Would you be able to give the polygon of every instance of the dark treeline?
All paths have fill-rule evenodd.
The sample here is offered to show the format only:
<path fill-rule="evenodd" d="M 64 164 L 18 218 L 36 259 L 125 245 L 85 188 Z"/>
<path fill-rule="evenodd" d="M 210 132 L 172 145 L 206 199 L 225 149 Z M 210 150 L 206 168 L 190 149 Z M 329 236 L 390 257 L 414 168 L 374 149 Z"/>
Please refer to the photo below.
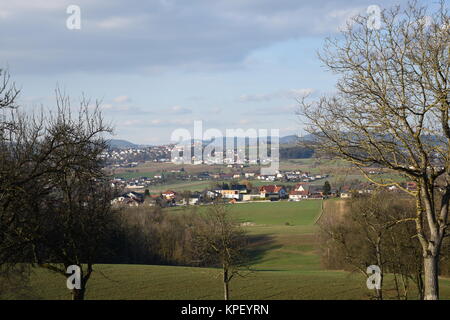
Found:
<path fill-rule="evenodd" d="M 213 259 L 203 259 L 199 253 L 202 249 L 198 242 L 199 231 L 204 229 L 206 233 L 213 234 L 212 229 L 204 227 L 211 222 L 211 213 L 205 214 L 197 212 L 197 207 L 192 207 L 182 212 L 170 213 L 159 207 L 126 207 L 117 212 L 115 218 L 115 223 L 106 246 L 106 254 L 102 256 L 99 262 L 106 263 L 176 265 L 218 267 L 217 262 Z M 208 213 L 214 207 L 222 207 L 222 204 L 215 203 L 208 208 Z"/>
<path fill-rule="evenodd" d="M 300 159 L 309 158 L 313 157 L 314 153 L 314 150 L 310 148 L 299 146 L 294 146 L 290 147 L 281 147 L 279 151 L 280 153 L 280 159 Z"/>
<path fill-rule="evenodd" d="M 203 212 L 196 212 L 195 207 L 183 212 L 169 213 L 157 207 L 146 207 L 125 208 L 116 214 L 116 222 L 107 246 L 109 254 L 102 262 L 107 263 L 176 265 L 190 266 L 211 267 L 221 268 L 222 278 L 225 300 L 229 300 L 229 284 L 236 275 L 243 276 L 250 271 L 251 256 L 249 246 L 250 238 L 240 226 L 238 221 L 234 219 L 229 215 L 226 207 L 222 203 L 214 202 Z"/>
<path fill-rule="evenodd" d="M 164 213 L 162 209 L 158 207 L 132 207 L 123 209 L 117 213 L 115 227 L 111 234 L 108 244 L 108 255 L 102 258 L 102 262 L 107 263 L 142 264 L 181 265 L 198 265 L 192 254 L 193 250 L 192 243 L 193 231 L 196 225 L 200 224 L 200 216 L 190 212 L 175 214 L 170 214 Z"/>

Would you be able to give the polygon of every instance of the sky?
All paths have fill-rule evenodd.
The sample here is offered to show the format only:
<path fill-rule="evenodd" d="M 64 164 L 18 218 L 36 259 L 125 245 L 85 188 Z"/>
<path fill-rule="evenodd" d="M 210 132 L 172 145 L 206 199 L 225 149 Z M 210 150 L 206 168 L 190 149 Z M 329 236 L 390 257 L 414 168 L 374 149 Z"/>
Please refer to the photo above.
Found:
<path fill-rule="evenodd" d="M 227 129 L 280 129 L 280 135 L 302 134 L 302 120 L 296 116 L 297 98 L 307 95 L 313 98 L 333 91 L 336 77 L 322 66 L 317 55 L 326 37 L 337 37 L 349 18 L 357 14 L 366 14 L 369 5 L 379 5 L 382 9 L 391 6 L 393 1 L 357 0 L 153 0 L 149 1 L 87 0 L 13 0 L 0 0 L 0 68 L 7 68 L 21 93 L 19 102 L 23 109 L 31 112 L 42 106 L 51 109 L 55 104 L 55 89 L 59 88 L 67 94 L 75 107 L 83 95 L 100 102 L 104 118 L 113 125 L 116 139 L 124 139 L 141 144 L 161 144 L 170 142 L 171 133 L 176 129 L 185 128 L 192 131 L 194 121 L 203 120 L 203 129 L 216 128 L 223 132 Z M 73 11 L 66 12 L 69 5 L 76 5 L 80 10 L 80 28 L 69 29 L 66 21 L 73 22 Z"/>

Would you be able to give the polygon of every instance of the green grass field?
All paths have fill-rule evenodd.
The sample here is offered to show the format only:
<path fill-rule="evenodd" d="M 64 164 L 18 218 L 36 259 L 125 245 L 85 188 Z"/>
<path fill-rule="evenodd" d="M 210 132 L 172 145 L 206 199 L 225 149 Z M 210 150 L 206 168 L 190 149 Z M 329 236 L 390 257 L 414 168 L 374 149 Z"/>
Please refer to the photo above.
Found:
<path fill-rule="evenodd" d="M 243 222 L 252 222 L 259 225 L 269 225 L 273 226 L 282 225 L 287 222 L 294 226 L 309 226 L 313 225 L 320 209 L 321 201 L 319 200 L 307 200 L 309 201 L 297 202 L 289 202 L 285 201 L 281 202 L 269 202 L 243 203 L 232 205 L 230 205 L 230 210 L 237 218 Z"/>
<path fill-rule="evenodd" d="M 255 299 L 368 299 L 371 293 L 366 287 L 366 280 L 362 275 L 339 271 L 323 270 L 317 250 L 316 225 L 314 224 L 320 213 L 321 200 L 309 200 L 301 202 L 281 202 L 236 204 L 228 206 L 230 212 L 243 222 L 251 222 L 246 228 L 251 236 L 252 272 L 243 277 L 236 278 L 231 284 L 231 298 L 248 300 Z M 122 265 L 96 265 L 94 274 L 88 284 L 86 299 L 223 299 L 220 269 L 164 266 Z M 0 297 L 4 299 L 69 299 L 70 295 L 65 286 L 65 277 L 40 269 L 35 269 L 29 289 Z M 450 300 L 450 279 L 440 279 L 442 298 Z M 167 210 L 167 214 L 175 214 L 183 209 L 176 208 Z M 387 275 L 386 287 L 392 287 L 392 282 Z M 206 206 L 198 209 L 205 210 Z"/>
<path fill-rule="evenodd" d="M 219 270 L 212 269 L 177 267 L 132 265 L 97 265 L 94 274 L 88 285 L 86 299 L 92 300 L 99 299 L 190 299 L 223 299 L 223 294 Z M 232 299 L 242 299 L 246 300 L 259 299 L 360 299 L 368 298 L 369 291 L 364 288 L 365 284 L 359 275 L 332 271 L 314 271 L 282 272 L 274 270 L 272 271 L 257 271 L 232 281 L 230 294 Z M 65 287 L 65 279 L 60 275 L 55 275 L 43 270 L 38 270 L 33 277 L 30 290 L 19 294 L 6 296 L 2 298 L 43 299 L 70 299 L 69 291 Z"/>

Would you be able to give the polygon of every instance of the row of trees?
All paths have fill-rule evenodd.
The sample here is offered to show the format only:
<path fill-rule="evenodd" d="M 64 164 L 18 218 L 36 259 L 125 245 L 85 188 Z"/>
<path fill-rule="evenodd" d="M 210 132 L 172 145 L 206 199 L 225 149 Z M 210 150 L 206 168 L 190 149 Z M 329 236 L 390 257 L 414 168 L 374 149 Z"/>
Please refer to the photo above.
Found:
<path fill-rule="evenodd" d="M 320 221 L 320 233 L 322 257 L 325 267 L 333 269 L 343 269 L 351 271 L 357 271 L 367 276 L 367 266 L 376 265 L 380 268 L 381 274 L 380 289 L 376 289 L 376 299 L 383 299 L 387 287 L 392 288 L 384 285 L 385 275 L 389 274 L 395 295 L 399 299 L 408 299 L 415 295 L 420 299 L 424 299 L 424 269 L 420 244 L 417 240 L 413 241 L 416 237 L 416 231 L 413 223 L 402 223 L 415 215 L 415 204 L 410 197 L 403 197 L 382 191 L 369 195 L 365 195 L 351 200 L 344 215 L 339 218 L 327 209 Z M 450 242 L 445 242 L 443 246 L 444 252 L 439 262 L 440 266 L 440 275 L 446 276 L 450 274 L 449 264 L 450 260 L 449 250 Z"/>
<path fill-rule="evenodd" d="M 196 208 L 186 209 L 186 213 L 168 214 L 157 207 L 151 208 L 130 208 L 120 214 L 121 223 L 112 245 L 118 249 L 117 254 L 110 263 L 162 264 L 221 268 L 223 277 L 224 295 L 225 300 L 229 300 L 229 284 L 236 275 L 244 275 L 250 271 L 249 237 L 227 210 L 226 206 L 218 202 L 214 202 L 201 212 Z"/>

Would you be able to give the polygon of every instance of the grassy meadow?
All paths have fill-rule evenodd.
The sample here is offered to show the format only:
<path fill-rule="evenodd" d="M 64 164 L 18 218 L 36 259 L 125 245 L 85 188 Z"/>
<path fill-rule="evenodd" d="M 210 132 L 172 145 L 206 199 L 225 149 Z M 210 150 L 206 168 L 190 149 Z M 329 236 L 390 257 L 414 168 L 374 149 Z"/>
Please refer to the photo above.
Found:
<path fill-rule="evenodd" d="M 322 200 L 308 200 L 300 202 L 276 202 L 237 204 L 227 206 L 230 212 L 245 225 L 251 237 L 252 271 L 232 281 L 230 295 L 232 299 L 368 299 L 371 293 L 366 287 L 366 280 L 361 274 L 348 272 L 323 270 L 317 250 L 317 227 L 314 222 L 320 217 Z M 94 274 L 88 284 L 86 299 L 223 299 L 220 269 L 146 265 L 96 265 Z M 4 299 L 70 299 L 70 294 L 65 285 L 65 277 L 37 268 L 32 275 L 30 286 L 24 290 L 0 297 Z M 441 279 L 442 298 L 450 299 L 450 279 Z M 337 211 L 342 207 L 341 200 L 329 200 L 325 202 L 328 209 L 336 205 Z M 186 210 L 179 208 L 168 209 L 166 214 L 176 214 Z M 386 287 L 392 286 L 392 282 L 387 275 Z M 196 207 L 199 212 L 206 207 Z"/>

